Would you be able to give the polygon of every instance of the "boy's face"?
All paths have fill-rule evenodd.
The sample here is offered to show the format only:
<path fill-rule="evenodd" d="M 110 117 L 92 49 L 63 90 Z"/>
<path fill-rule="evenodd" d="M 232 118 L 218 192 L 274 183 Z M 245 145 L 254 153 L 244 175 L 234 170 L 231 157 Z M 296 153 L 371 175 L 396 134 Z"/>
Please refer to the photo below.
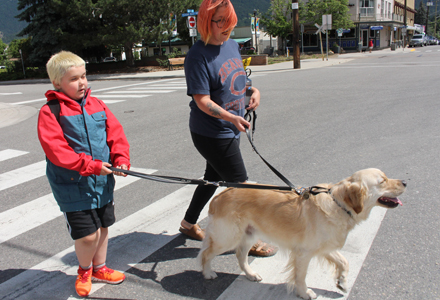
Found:
<path fill-rule="evenodd" d="M 62 78 L 59 84 L 53 83 L 56 89 L 62 92 L 72 99 L 78 101 L 82 99 L 88 87 L 88 83 L 86 77 L 86 71 L 84 66 L 77 67 L 73 66 L 73 67 L 69 68 L 65 74 Z"/>

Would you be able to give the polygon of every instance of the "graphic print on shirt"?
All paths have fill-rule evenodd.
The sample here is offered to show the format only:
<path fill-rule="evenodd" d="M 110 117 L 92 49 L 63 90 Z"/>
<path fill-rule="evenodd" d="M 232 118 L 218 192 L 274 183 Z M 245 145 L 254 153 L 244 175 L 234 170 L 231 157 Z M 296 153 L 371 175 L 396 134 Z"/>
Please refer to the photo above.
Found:
<path fill-rule="evenodd" d="M 222 66 L 219 72 L 219 76 L 221 77 L 221 83 L 224 84 L 230 76 L 230 85 L 229 89 L 232 95 L 239 96 L 240 98 L 236 100 L 226 103 L 225 108 L 227 110 L 238 110 L 244 108 L 244 103 L 245 85 L 243 85 L 243 88 L 238 90 L 235 86 L 240 86 L 238 82 L 236 85 L 236 80 L 241 76 L 247 76 L 243 68 L 242 61 L 237 58 L 233 58 L 227 60 Z"/>

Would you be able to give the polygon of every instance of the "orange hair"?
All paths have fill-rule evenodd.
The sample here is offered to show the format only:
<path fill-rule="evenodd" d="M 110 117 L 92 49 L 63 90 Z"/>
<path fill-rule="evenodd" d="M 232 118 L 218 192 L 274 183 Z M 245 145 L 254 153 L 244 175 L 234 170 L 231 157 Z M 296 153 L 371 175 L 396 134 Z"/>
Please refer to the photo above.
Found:
<path fill-rule="evenodd" d="M 203 0 L 203 1 L 199 9 L 197 21 L 197 28 L 205 45 L 208 43 L 212 35 L 212 23 L 211 21 L 213 16 L 216 12 L 218 7 L 225 6 L 227 15 L 227 20 L 224 26 L 224 31 L 230 30 L 230 34 L 237 23 L 237 16 L 234 8 L 230 0 Z"/>

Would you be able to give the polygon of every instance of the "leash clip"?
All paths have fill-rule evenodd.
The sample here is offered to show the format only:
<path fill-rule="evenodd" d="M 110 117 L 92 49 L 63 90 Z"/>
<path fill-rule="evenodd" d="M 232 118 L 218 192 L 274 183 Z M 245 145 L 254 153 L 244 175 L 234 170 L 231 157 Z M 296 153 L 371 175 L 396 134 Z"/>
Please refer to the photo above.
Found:
<path fill-rule="evenodd" d="M 211 182 L 206 180 L 202 181 L 204 182 L 204 185 L 212 185 L 218 187 L 220 186 L 220 183 L 218 182 Z"/>

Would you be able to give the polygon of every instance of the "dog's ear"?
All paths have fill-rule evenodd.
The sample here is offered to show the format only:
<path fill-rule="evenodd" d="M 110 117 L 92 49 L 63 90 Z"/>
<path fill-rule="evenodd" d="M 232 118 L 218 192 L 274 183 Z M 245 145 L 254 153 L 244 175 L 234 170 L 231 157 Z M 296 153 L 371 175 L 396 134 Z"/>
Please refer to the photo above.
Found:
<path fill-rule="evenodd" d="M 364 200 L 366 196 L 365 188 L 362 187 L 359 183 L 355 182 L 354 183 L 350 183 L 346 190 L 344 201 L 347 205 L 351 206 L 356 213 L 358 214 L 363 210 Z"/>

